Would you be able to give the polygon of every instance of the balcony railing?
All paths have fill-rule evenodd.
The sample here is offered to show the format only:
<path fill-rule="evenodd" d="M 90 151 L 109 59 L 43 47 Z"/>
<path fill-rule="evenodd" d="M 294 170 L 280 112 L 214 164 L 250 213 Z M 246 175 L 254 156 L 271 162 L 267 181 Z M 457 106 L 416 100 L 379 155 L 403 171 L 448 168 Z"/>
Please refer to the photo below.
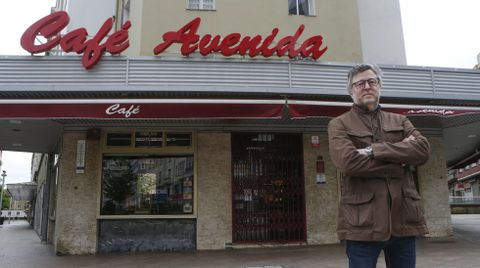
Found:
<path fill-rule="evenodd" d="M 466 196 L 451 196 L 450 195 L 449 200 L 450 205 L 480 205 L 480 196 L 464 197 Z"/>

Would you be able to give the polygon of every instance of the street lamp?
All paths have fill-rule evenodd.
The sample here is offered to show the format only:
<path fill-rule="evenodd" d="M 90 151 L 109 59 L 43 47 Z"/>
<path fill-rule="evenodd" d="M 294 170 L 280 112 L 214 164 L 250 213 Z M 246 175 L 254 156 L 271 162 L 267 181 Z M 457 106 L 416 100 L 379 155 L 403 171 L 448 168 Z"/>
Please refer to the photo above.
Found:
<path fill-rule="evenodd" d="M 0 214 L 3 206 L 3 191 L 5 182 L 5 178 L 7 175 L 5 170 L 3 170 L 1 175 L 2 179 L 2 185 L 0 191 Z M 0 216 L 1 218 L 1 213 Z"/>

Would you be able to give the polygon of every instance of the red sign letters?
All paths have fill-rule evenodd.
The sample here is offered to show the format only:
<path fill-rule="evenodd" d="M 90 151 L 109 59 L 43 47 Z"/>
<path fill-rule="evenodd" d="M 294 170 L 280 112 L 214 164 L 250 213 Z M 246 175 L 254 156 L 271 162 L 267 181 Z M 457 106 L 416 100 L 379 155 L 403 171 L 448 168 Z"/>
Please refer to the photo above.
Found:
<path fill-rule="evenodd" d="M 300 57 L 310 57 L 317 60 L 327 51 L 328 47 L 323 47 L 323 37 L 318 35 L 307 38 L 298 48 L 296 44 L 305 29 L 305 25 L 300 25 L 293 35 L 281 38 L 276 44 L 272 45 L 279 32 L 279 28 L 274 28 L 269 36 L 262 38 L 259 34 L 253 37 L 247 36 L 242 37 L 240 33 L 231 33 L 222 38 L 219 34 L 214 36 L 207 34 L 201 37 L 197 34 L 201 21 L 198 16 L 177 31 L 171 31 L 163 34 L 163 42 L 157 45 L 153 51 L 156 56 L 174 44 L 181 44 L 181 53 L 186 56 L 197 51 L 204 56 L 214 52 L 218 52 L 225 56 L 231 56 L 235 54 L 253 57 L 260 55 L 264 57 L 270 57 L 274 55 L 281 57 L 286 55 L 290 58 Z M 94 66 L 100 59 L 103 53 L 119 54 L 129 47 L 128 30 L 131 26 L 130 21 L 125 22 L 120 29 L 107 37 L 113 26 L 114 18 L 108 18 L 92 39 L 87 40 L 88 33 L 85 28 L 78 28 L 61 36 L 60 32 L 68 25 L 70 19 L 66 12 L 60 11 L 51 14 L 37 21 L 26 30 L 21 39 L 21 46 L 30 53 L 37 53 L 46 52 L 58 45 L 64 52 L 75 52 L 83 55 L 82 64 L 88 69 Z M 49 40 L 44 44 L 37 45 L 33 42 L 39 34 Z"/>
<path fill-rule="evenodd" d="M 86 69 L 93 67 L 100 59 L 105 51 L 114 54 L 118 54 L 125 50 L 129 46 L 128 35 L 128 30 L 131 26 L 130 21 L 125 22 L 119 30 L 110 35 L 104 43 L 100 44 L 105 38 L 111 30 L 114 22 L 113 18 L 108 18 L 101 27 L 97 33 L 92 39 L 86 40 L 88 35 L 86 28 L 78 28 L 60 37 L 60 33 L 68 24 L 70 19 L 66 12 L 60 11 L 51 14 L 39 20 L 29 27 L 24 33 L 21 38 L 21 46 L 27 51 L 31 53 L 37 53 L 46 52 L 59 45 L 62 50 L 66 52 L 75 52 L 78 54 L 83 54 L 82 63 Z M 45 44 L 39 45 L 35 45 L 34 41 L 38 35 L 43 36 L 49 40 Z"/>
<path fill-rule="evenodd" d="M 154 54 L 157 55 L 163 52 L 174 43 L 182 44 L 180 52 L 184 55 L 188 55 L 198 50 L 204 56 L 214 52 L 219 52 L 225 56 L 230 56 L 236 54 L 244 56 L 248 54 L 251 58 L 260 54 L 265 57 L 269 57 L 275 54 L 280 57 L 288 54 L 289 58 L 294 58 L 300 55 L 303 57 L 311 57 L 318 60 L 326 51 L 327 47 L 322 48 L 323 38 L 320 34 L 309 38 L 304 41 L 300 48 L 296 49 L 296 43 L 306 27 L 301 24 L 293 36 L 289 36 L 282 38 L 275 46 L 270 47 L 279 32 L 279 28 L 274 28 L 269 36 L 264 39 L 258 34 L 254 37 L 246 36 L 242 38 L 239 33 L 232 33 L 227 35 L 222 39 L 220 35 L 213 37 L 209 33 L 201 37 L 197 33 L 201 20 L 198 16 L 176 32 L 168 32 L 163 35 L 164 42 L 158 45 L 154 49 Z"/>

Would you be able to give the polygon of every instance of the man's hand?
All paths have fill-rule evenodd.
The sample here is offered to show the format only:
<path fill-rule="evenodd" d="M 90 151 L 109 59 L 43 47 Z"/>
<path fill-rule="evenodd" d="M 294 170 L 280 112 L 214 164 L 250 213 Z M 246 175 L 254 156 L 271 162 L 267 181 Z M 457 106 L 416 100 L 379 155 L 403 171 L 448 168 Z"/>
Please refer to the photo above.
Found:
<path fill-rule="evenodd" d="M 407 137 L 402 140 L 402 142 L 407 142 L 414 141 L 417 139 L 412 135 L 411 135 Z"/>
<path fill-rule="evenodd" d="M 371 147 L 365 147 L 367 148 L 357 149 L 357 152 L 361 155 L 367 156 L 371 156 L 371 153 L 368 152 L 371 152 Z M 404 141 L 408 141 L 415 140 L 415 137 L 411 136 L 409 137 L 404 139 Z M 400 163 L 401 167 L 403 168 L 407 166 L 405 163 Z"/>
<path fill-rule="evenodd" d="M 368 147 L 359 149 L 357 149 L 357 152 L 361 155 L 370 156 L 371 154 L 371 146 Z M 407 142 L 414 141 L 417 139 L 412 135 L 410 135 L 402 140 L 402 142 Z"/>
<path fill-rule="evenodd" d="M 407 137 L 402 140 L 402 142 L 409 142 L 414 141 L 417 139 L 412 135 L 411 135 Z M 407 165 L 404 163 L 401 164 L 402 167 L 406 167 Z"/>
<path fill-rule="evenodd" d="M 357 149 L 357 153 L 358 151 L 360 155 L 364 155 L 369 157 L 373 157 L 373 153 L 372 148 L 373 147 L 369 146 L 368 147 L 360 149 Z"/>
<path fill-rule="evenodd" d="M 365 148 L 361 148 L 363 149 L 357 149 L 357 152 L 361 155 L 363 155 L 368 156 L 367 149 Z"/>

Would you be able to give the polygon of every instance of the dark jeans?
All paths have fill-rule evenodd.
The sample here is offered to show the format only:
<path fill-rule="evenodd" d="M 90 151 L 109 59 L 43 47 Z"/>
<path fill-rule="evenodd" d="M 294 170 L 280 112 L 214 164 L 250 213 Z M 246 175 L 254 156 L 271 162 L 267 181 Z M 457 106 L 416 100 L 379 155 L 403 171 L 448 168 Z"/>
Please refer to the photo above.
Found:
<path fill-rule="evenodd" d="M 349 261 L 349 268 L 375 268 L 379 254 L 384 249 L 385 261 L 387 268 L 414 268 L 416 260 L 416 237 L 392 237 L 387 241 L 380 242 L 360 241 L 356 241 L 346 240 L 346 251 Z"/>

